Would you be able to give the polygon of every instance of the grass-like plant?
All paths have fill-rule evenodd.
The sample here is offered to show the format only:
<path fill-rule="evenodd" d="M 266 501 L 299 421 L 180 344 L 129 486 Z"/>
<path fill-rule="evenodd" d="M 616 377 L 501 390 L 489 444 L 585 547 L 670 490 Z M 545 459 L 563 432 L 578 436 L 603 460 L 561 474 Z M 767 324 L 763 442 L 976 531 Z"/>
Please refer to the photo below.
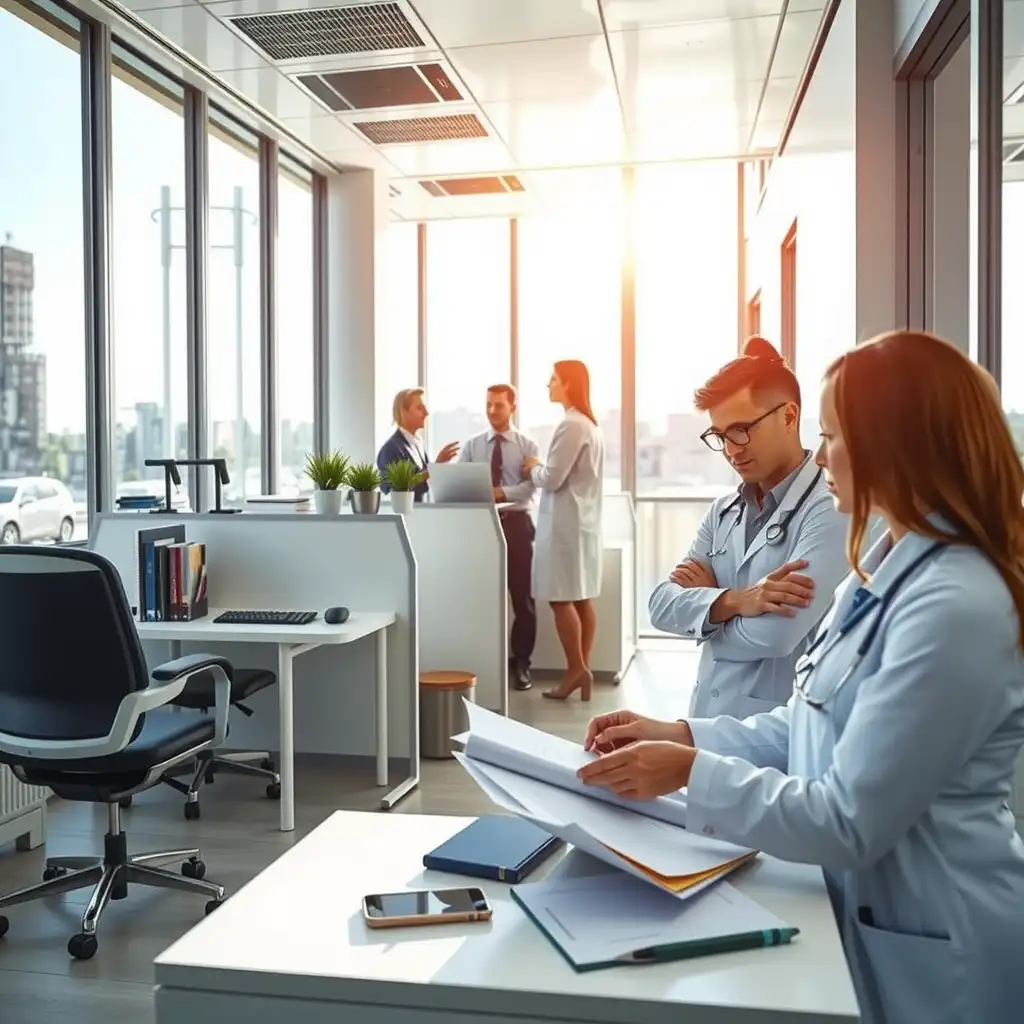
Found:
<path fill-rule="evenodd" d="M 324 452 L 315 452 L 307 453 L 306 459 L 305 472 L 316 490 L 336 490 L 343 486 L 346 482 L 349 469 L 349 459 L 339 450 Z"/>
<path fill-rule="evenodd" d="M 371 463 L 358 463 L 349 468 L 346 481 L 353 491 L 362 492 L 368 492 L 377 489 L 382 482 L 380 473 L 375 465 Z"/>
<path fill-rule="evenodd" d="M 393 492 L 407 492 L 414 491 L 426 478 L 427 474 L 417 468 L 410 459 L 393 461 L 387 465 L 385 475 Z"/>

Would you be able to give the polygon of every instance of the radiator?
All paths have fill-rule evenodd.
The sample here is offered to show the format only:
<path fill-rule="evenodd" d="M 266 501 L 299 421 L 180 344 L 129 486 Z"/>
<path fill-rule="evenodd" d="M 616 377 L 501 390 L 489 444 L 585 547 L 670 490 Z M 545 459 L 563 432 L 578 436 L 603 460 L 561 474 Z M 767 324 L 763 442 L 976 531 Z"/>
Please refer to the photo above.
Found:
<path fill-rule="evenodd" d="M 1 824 L 45 803 L 50 791 L 44 787 L 27 786 L 17 781 L 5 765 L 0 765 L 0 824 Z"/>

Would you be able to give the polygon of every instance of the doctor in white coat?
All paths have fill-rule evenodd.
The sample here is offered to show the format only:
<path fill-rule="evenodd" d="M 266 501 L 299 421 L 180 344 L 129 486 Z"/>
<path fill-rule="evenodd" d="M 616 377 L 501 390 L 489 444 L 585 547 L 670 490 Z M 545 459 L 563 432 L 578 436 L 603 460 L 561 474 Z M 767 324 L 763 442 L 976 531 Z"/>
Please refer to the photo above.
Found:
<path fill-rule="evenodd" d="M 1024 470 L 990 382 L 956 348 L 929 335 L 898 331 L 857 348 L 829 368 L 822 399 L 822 463 L 838 506 L 852 515 L 849 551 L 855 557 L 872 507 L 884 517 L 889 529 L 840 591 L 827 630 L 797 668 L 796 691 L 787 705 L 742 721 L 729 717 L 660 724 L 623 711 L 593 720 L 585 743 L 604 752 L 580 772 L 587 781 L 641 799 L 687 787 L 687 827 L 779 857 L 823 866 L 865 1022 L 869 1024 L 1009 1024 L 1020 1020 L 1024 1003 L 1024 851 L 1009 804 L 1015 762 L 1024 743 L 1024 511 Z"/>
<path fill-rule="evenodd" d="M 589 374 L 584 363 L 574 360 L 556 362 L 548 387 L 550 400 L 565 407 L 565 416 L 554 432 L 544 464 L 535 458 L 523 459 L 523 476 L 530 479 L 540 492 L 533 569 L 533 599 L 550 603 L 567 666 L 559 686 L 543 692 L 544 697 L 565 700 L 578 690 L 584 702 L 591 699 L 593 676 L 588 667 L 597 625 L 593 599 L 600 595 L 603 551 L 601 526 L 604 454 L 603 436 L 591 408 Z"/>
<path fill-rule="evenodd" d="M 700 437 L 710 449 L 721 452 L 743 481 L 736 492 L 713 501 L 684 560 L 649 596 L 649 614 L 654 628 L 697 640 L 702 649 L 689 710 L 695 718 L 727 714 L 742 718 L 786 703 L 792 691 L 794 667 L 828 610 L 835 589 L 848 570 L 845 552 L 846 518 L 835 509 L 822 472 L 800 439 L 801 395 L 798 380 L 769 341 L 752 336 L 740 357 L 727 364 L 695 393 L 695 406 L 709 415 L 710 425 Z"/>

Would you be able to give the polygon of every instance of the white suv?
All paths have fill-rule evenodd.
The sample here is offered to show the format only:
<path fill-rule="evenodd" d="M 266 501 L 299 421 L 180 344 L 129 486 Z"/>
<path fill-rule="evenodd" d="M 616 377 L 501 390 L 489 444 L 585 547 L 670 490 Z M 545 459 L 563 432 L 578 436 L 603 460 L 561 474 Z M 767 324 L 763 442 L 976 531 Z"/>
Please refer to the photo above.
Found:
<path fill-rule="evenodd" d="M 72 494 L 62 482 L 49 477 L 26 477 L 14 479 L 0 479 L 0 544 L 7 545 L 44 539 L 65 542 L 72 540 L 75 528 L 75 504 Z"/>

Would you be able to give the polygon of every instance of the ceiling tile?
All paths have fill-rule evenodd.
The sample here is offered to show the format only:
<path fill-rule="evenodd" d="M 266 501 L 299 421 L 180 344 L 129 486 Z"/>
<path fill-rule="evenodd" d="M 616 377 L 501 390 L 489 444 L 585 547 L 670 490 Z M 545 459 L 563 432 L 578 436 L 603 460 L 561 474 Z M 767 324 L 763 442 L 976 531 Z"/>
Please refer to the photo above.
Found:
<path fill-rule="evenodd" d="M 158 32 L 213 72 L 259 67 L 265 62 L 261 56 L 198 4 L 185 7 L 141 11 L 141 17 Z"/>
<path fill-rule="evenodd" d="M 789 12 L 784 20 L 771 70 L 772 77 L 800 77 L 808 60 L 821 19 L 820 12 L 793 13 Z"/>
<path fill-rule="evenodd" d="M 668 110 L 656 118 L 637 120 L 630 138 L 632 156 L 637 162 L 694 159 L 708 159 L 736 156 L 745 153 L 749 134 L 749 127 L 735 118 L 723 117 L 721 111 L 709 107 L 676 112 L 674 117 Z"/>
<path fill-rule="evenodd" d="M 447 51 L 450 61 L 476 100 L 482 103 L 489 101 L 508 102 L 519 100 L 570 100 L 585 101 L 605 92 L 614 93 L 615 85 L 604 36 L 572 37 L 503 45 L 459 48 Z"/>
<path fill-rule="evenodd" d="M 324 153 L 329 151 L 337 153 L 349 148 L 355 151 L 372 148 L 358 138 L 353 131 L 331 115 L 326 114 L 321 116 L 309 116 L 294 118 L 279 118 L 281 124 L 313 148 Z"/>
<path fill-rule="evenodd" d="M 217 76 L 242 93 L 251 101 L 273 116 L 280 119 L 315 117 L 323 113 L 322 109 L 300 89 L 288 80 L 275 68 L 265 63 L 261 68 L 224 71 Z"/>
<path fill-rule="evenodd" d="M 488 103 L 484 107 L 485 112 L 520 167 L 560 167 L 619 162 L 626 157 L 621 111 L 614 95 L 602 94 L 585 104 L 545 102 Z"/>
<path fill-rule="evenodd" d="M 763 120 L 771 122 L 784 122 L 787 117 L 800 80 L 800 77 L 778 78 L 773 77 L 767 83 L 759 111 L 751 111 L 752 115 L 757 114 L 759 120 Z"/>
<path fill-rule="evenodd" d="M 594 35 L 602 32 L 597 0 L 576 0 L 569 2 L 554 0 L 439 0 L 415 0 L 416 10 L 441 47 L 447 49 L 468 46 L 488 45 L 580 35 Z"/>
<path fill-rule="evenodd" d="M 634 28 L 657 27 L 694 22 L 737 19 L 780 14 L 785 0 L 602 0 L 608 31 L 630 30 Z M 790 0 L 789 12 L 824 9 L 827 0 Z"/>
<path fill-rule="evenodd" d="M 198 0 L 119 0 L 119 3 L 128 10 L 136 13 L 161 8 L 168 8 L 190 6 Z"/>
<path fill-rule="evenodd" d="M 381 154 L 403 174 L 411 176 L 466 175 L 481 173 L 500 173 L 514 169 L 514 162 L 505 145 L 496 139 L 476 139 L 412 145 L 391 145 L 381 148 Z"/>

